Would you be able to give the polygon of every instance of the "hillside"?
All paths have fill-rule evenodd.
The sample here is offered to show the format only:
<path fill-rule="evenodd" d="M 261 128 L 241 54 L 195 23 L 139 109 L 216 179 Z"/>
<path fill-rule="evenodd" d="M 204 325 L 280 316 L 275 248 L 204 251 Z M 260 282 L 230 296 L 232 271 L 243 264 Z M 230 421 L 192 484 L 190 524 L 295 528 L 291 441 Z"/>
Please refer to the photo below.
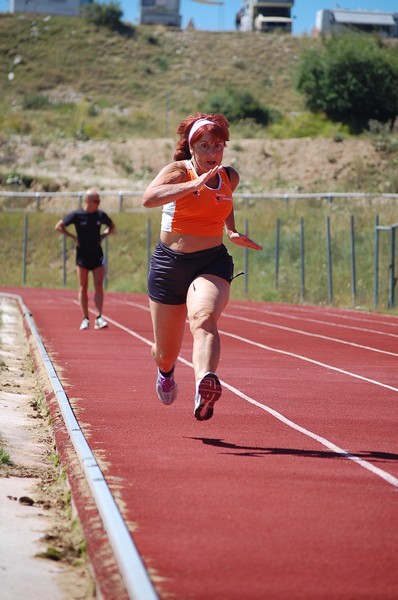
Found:
<path fill-rule="evenodd" d="M 3 80 L 0 102 L 0 172 L 2 187 L 8 187 L 9 181 L 31 181 L 33 189 L 81 189 L 91 185 L 109 189 L 142 189 L 158 169 L 172 158 L 176 125 L 184 115 L 201 110 L 211 96 L 228 91 L 247 91 L 265 106 L 287 116 L 304 114 L 304 102 L 294 87 L 295 70 L 302 50 L 321 42 L 313 38 L 230 32 L 183 31 L 152 27 L 125 27 L 122 35 L 94 27 L 81 18 L 51 17 L 40 15 L 0 15 L 0 68 Z M 359 139 L 330 134 L 329 139 L 301 138 L 280 140 L 271 139 L 268 130 L 245 120 L 231 127 L 231 139 L 225 160 L 239 169 L 242 179 L 240 191 L 340 191 L 356 189 L 371 191 L 397 191 L 394 154 L 377 152 L 372 139 L 364 137 Z"/>
<path fill-rule="evenodd" d="M 109 118 L 101 137 L 113 137 L 112 124 L 123 136 L 139 131 L 142 137 L 162 137 L 165 133 L 165 110 L 169 119 L 171 131 L 185 114 L 199 109 L 210 95 L 227 89 L 249 91 L 267 106 L 283 111 L 299 111 L 303 109 L 302 97 L 292 88 L 292 77 L 301 50 L 316 42 L 308 38 L 294 38 L 290 36 L 246 34 L 231 32 L 184 31 L 146 26 L 126 28 L 124 35 L 91 25 L 82 18 L 52 17 L 25 15 L 0 15 L 0 68 L 8 82 L 2 92 L 2 112 L 12 105 L 14 118 L 23 107 L 34 112 L 47 110 L 47 122 L 57 124 L 54 111 L 61 127 L 72 113 L 71 103 L 80 105 L 80 114 L 73 114 L 74 118 L 98 117 L 90 132 L 95 136 Z M 28 112 L 25 126 L 35 132 L 35 124 L 30 121 Z M 88 114 L 84 115 L 84 108 L 90 108 Z M 18 126 L 15 119 L 10 125 Z"/>

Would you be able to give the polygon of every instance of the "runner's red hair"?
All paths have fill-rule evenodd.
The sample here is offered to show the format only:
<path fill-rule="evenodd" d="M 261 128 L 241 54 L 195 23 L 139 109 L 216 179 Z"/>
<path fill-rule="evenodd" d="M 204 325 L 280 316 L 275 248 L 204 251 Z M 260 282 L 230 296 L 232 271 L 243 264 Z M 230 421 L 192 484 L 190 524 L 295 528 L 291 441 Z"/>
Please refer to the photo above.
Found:
<path fill-rule="evenodd" d="M 193 144 L 204 135 L 205 132 L 209 132 L 211 136 L 212 140 L 222 140 L 225 144 L 229 139 L 229 122 L 223 115 L 219 114 L 196 113 L 196 114 L 187 116 L 182 120 L 177 129 L 177 133 L 179 136 L 174 155 L 174 160 L 182 160 L 191 158 L 188 139 L 190 130 L 195 122 L 200 119 L 205 119 L 215 124 L 213 125 L 204 125 L 197 130 L 193 135 L 190 143 Z"/>

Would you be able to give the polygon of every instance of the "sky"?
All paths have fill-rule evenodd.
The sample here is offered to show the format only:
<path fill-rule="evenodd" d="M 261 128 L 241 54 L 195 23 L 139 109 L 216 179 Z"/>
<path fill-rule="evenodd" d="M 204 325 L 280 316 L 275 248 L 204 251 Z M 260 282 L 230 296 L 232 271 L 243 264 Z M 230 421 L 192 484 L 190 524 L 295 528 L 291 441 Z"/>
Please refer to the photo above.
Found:
<path fill-rule="evenodd" d="M 315 15 L 318 10 L 341 8 L 352 10 L 376 10 L 384 12 L 398 12 L 398 0 L 343 0 L 339 2 L 324 0 L 295 0 L 292 12 L 293 20 L 293 35 L 299 35 L 310 34 L 315 24 Z M 182 17 L 182 28 L 184 28 L 191 17 L 197 30 L 223 31 L 231 31 L 235 29 L 235 16 L 242 4 L 241 0 L 225 0 L 221 6 L 214 6 L 200 3 L 194 0 L 180 0 L 180 13 Z M 120 0 L 119 4 L 123 13 L 122 20 L 134 24 L 138 24 L 139 18 L 139 0 Z M 0 12 L 7 12 L 9 7 L 9 0 L 0 0 Z M 96 0 L 102 2 L 106 0 Z"/>

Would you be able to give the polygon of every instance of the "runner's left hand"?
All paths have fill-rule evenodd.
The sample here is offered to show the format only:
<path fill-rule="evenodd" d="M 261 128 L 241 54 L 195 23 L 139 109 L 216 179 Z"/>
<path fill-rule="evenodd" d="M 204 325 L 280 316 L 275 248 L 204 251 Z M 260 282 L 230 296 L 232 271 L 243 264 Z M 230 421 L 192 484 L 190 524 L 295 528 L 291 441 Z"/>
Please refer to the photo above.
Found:
<path fill-rule="evenodd" d="M 228 236 L 229 240 L 235 244 L 241 246 L 250 248 L 256 250 L 261 250 L 264 248 L 258 244 L 247 236 L 246 234 L 242 234 L 238 232 L 231 232 Z"/>

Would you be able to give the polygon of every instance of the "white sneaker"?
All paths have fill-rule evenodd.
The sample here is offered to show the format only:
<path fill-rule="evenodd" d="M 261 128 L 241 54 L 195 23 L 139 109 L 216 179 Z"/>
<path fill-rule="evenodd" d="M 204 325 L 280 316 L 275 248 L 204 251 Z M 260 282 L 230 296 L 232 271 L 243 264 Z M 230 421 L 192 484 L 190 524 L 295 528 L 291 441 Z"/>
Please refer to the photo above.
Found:
<path fill-rule="evenodd" d="M 208 371 L 197 383 L 197 389 L 195 397 L 195 404 L 194 415 L 197 420 L 207 420 L 211 418 L 213 414 L 214 406 L 215 402 L 219 400 L 222 392 L 221 384 L 216 374 Z"/>
<path fill-rule="evenodd" d="M 89 319 L 86 316 L 82 321 L 80 326 L 80 330 L 85 330 L 89 329 L 90 325 Z"/>
<path fill-rule="evenodd" d="M 103 316 L 100 316 L 95 319 L 94 328 L 95 329 L 100 329 L 108 327 L 108 323 L 101 317 Z"/>

